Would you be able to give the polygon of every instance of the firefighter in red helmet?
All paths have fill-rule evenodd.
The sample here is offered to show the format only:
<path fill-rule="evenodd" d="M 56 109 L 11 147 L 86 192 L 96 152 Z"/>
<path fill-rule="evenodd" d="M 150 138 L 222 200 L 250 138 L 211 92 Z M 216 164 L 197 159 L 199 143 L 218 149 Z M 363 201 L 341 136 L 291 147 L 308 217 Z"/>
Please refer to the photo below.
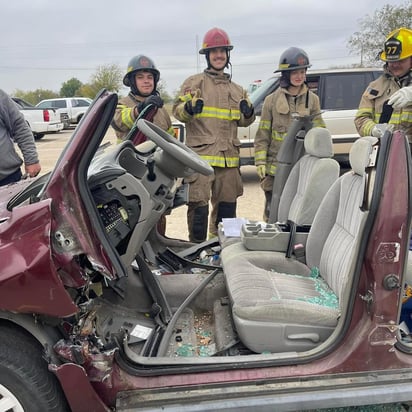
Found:
<path fill-rule="evenodd" d="M 207 67 L 202 73 L 191 76 L 184 81 L 173 107 L 173 113 L 176 118 L 186 124 L 186 144 L 214 168 L 214 173 L 211 177 L 195 174 L 185 181 L 189 183 L 189 198 L 187 219 L 190 240 L 199 243 L 205 240 L 209 230 L 209 238 L 217 235 L 218 223 L 224 218 L 232 218 L 236 216 L 236 210 L 237 198 L 243 194 L 243 185 L 240 174 L 240 161 L 239 152 L 240 142 L 237 136 L 237 128 L 250 125 L 255 119 L 254 108 L 247 96 L 247 92 L 240 86 L 231 80 L 231 75 L 225 72 L 225 68 L 230 67 L 230 52 L 233 47 L 226 32 L 219 28 L 213 28 L 205 34 L 200 54 L 205 55 Z M 209 200 L 213 208 L 209 223 Z"/>

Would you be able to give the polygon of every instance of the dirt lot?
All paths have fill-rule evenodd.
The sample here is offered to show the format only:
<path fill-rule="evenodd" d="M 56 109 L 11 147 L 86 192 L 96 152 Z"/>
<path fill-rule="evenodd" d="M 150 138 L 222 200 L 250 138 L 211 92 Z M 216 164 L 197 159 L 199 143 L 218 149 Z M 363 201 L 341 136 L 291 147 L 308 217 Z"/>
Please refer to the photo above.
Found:
<path fill-rule="evenodd" d="M 264 198 L 263 191 L 260 189 L 258 177 L 253 166 L 244 166 L 241 168 L 244 184 L 244 195 L 238 201 L 238 216 L 247 218 L 253 220 L 261 220 L 263 213 L 263 208 Z M 53 168 L 63 148 L 68 141 L 74 130 L 65 130 L 59 133 L 46 135 L 40 140 L 36 142 L 42 167 L 42 173 L 49 171 Z M 172 211 L 171 215 L 167 217 L 167 229 L 166 234 L 170 237 L 183 239 L 187 239 L 186 206 L 183 206 Z M 111 143 L 116 145 L 116 140 L 113 130 L 109 129 L 105 139 Z"/>

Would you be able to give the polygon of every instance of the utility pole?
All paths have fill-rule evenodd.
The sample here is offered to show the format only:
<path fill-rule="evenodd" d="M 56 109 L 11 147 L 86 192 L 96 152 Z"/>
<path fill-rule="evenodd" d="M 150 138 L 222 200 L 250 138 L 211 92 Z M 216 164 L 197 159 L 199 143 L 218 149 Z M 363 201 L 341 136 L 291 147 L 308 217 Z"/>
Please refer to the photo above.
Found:
<path fill-rule="evenodd" d="M 195 40 L 196 46 L 195 44 L 196 50 L 195 49 L 196 59 L 196 68 L 198 74 L 200 71 L 199 52 L 198 54 L 199 48 L 199 39 L 197 34 Z"/>

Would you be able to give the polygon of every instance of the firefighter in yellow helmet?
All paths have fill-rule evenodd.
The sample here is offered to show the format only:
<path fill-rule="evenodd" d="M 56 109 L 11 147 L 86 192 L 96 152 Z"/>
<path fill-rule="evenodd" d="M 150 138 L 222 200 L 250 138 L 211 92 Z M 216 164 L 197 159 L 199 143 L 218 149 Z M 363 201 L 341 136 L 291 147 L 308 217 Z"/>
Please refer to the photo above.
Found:
<path fill-rule="evenodd" d="M 412 85 L 412 29 L 402 27 L 391 32 L 387 37 L 384 43 L 384 48 L 380 55 L 380 59 L 385 62 L 384 69 L 384 73 L 377 79 L 369 84 L 361 99 L 358 111 L 355 118 L 355 124 L 358 131 L 361 136 L 366 136 L 370 135 L 381 138 L 387 129 L 400 129 L 404 131 L 410 143 L 412 143 L 412 91 L 408 91 Z"/>
<path fill-rule="evenodd" d="M 263 104 L 261 117 L 254 141 L 255 155 L 255 162 L 257 173 L 261 180 L 261 187 L 265 195 L 265 202 L 263 219 L 267 222 L 269 218 L 273 187 L 277 165 L 277 155 L 295 113 L 301 116 L 314 115 L 313 125 L 317 127 L 326 127 L 321 115 L 319 98 L 314 92 L 310 91 L 306 83 L 306 72 L 310 65 L 308 56 L 303 49 L 296 47 L 290 47 L 284 51 L 280 57 L 278 69 L 274 72 L 281 72 L 279 87 L 272 93 L 266 97 Z"/>
<path fill-rule="evenodd" d="M 216 236 L 218 225 L 222 218 L 232 218 L 236 216 L 236 208 L 237 198 L 243 194 L 243 185 L 240 174 L 240 161 L 239 152 L 240 142 L 237 136 L 237 128 L 250 125 L 255 119 L 254 109 L 247 96 L 247 92 L 240 86 L 232 81 L 230 75 L 224 71 L 230 64 L 230 52 L 233 47 L 226 32 L 219 28 L 213 28 L 205 34 L 202 47 L 199 52 L 206 57 L 207 67 L 202 73 L 191 76 L 184 81 L 173 107 L 173 113 L 176 118 L 186 124 L 186 144 L 210 164 L 215 169 L 212 176 L 195 175 L 186 180 L 189 184 L 188 222 L 189 238 L 192 242 L 200 243 L 206 239 L 209 226 L 209 237 Z M 211 218 L 208 226 L 209 204 L 210 199 L 212 206 Z"/>

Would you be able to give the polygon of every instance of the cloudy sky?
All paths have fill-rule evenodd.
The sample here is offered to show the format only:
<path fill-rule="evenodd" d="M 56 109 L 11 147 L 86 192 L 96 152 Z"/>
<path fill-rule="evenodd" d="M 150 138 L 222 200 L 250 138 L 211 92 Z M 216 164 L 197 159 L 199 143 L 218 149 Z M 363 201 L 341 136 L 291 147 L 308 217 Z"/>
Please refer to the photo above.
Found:
<path fill-rule="evenodd" d="M 17 89 L 28 91 L 40 88 L 59 92 L 62 83 L 75 76 L 85 84 L 100 65 L 116 64 L 125 69 L 131 57 L 138 54 L 146 54 L 154 60 L 169 93 L 174 93 L 186 77 L 204 69 L 206 61 L 198 53 L 205 32 L 213 27 L 220 27 L 227 31 L 234 46 L 231 56 L 233 80 L 245 87 L 252 81 L 268 78 L 277 67 L 280 55 L 288 46 L 302 47 L 308 54 L 314 69 L 350 64 L 359 62 L 359 56 L 350 55 L 347 45 L 348 38 L 359 29 L 359 20 L 382 8 L 385 4 L 397 5 L 403 4 L 401 0 L 331 0 L 326 3 L 318 0 L 148 0 L 68 0 L 24 0 L 10 1 L 0 0 L 1 7 L 0 46 L 0 88 L 11 94 Z"/>

